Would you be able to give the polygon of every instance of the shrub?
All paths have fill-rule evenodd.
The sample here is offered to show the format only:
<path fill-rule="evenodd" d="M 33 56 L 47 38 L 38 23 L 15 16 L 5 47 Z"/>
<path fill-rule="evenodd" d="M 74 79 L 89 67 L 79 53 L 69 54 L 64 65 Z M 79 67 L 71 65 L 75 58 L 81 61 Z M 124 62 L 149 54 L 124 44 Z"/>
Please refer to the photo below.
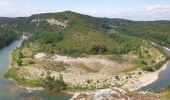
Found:
<path fill-rule="evenodd" d="M 91 47 L 91 52 L 94 54 L 101 54 L 107 52 L 107 48 L 103 45 L 93 45 L 92 49 Z"/>
<path fill-rule="evenodd" d="M 52 77 L 50 72 L 47 72 L 47 75 L 44 81 L 43 80 L 44 84 L 44 88 L 45 87 L 49 90 L 56 91 L 60 91 L 65 90 L 67 86 L 65 82 L 63 80 L 63 76 L 61 75 L 59 75 L 59 78 L 55 79 L 56 78 Z"/>
<path fill-rule="evenodd" d="M 118 80 L 120 80 L 119 76 L 116 75 L 115 78 Z"/>
<path fill-rule="evenodd" d="M 89 79 L 85 81 L 89 84 L 91 83 L 91 80 L 90 81 Z"/>
<path fill-rule="evenodd" d="M 110 58 L 109 56 L 110 60 L 114 60 L 118 62 L 119 63 L 123 63 L 125 60 L 122 56 L 117 54 L 113 54 Z"/>
<path fill-rule="evenodd" d="M 23 55 L 21 51 L 19 51 L 19 59 L 22 59 L 23 57 Z"/>
<path fill-rule="evenodd" d="M 144 67 L 143 69 L 144 71 L 153 72 L 155 70 L 151 67 Z"/>
<path fill-rule="evenodd" d="M 20 59 L 17 60 L 17 65 L 20 66 L 22 65 L 22 60 Z"/>
<path fill-rule="evenodd" d="M 143 72 L 138 72 L 139 75 L 143 74 L 141 73 Z"/>
<path fill-rule="evenodd" d="M 148 65 L 148 63 L 146 61 L 142 60 L 141 59 L 141 63 L 144 65 Z"/>
<path fill-rule="evenodd" d="M 32 60 L 28 60 L 30 61 L 27 63 L 31 64 L 35 64 L 36 63 Z"/>

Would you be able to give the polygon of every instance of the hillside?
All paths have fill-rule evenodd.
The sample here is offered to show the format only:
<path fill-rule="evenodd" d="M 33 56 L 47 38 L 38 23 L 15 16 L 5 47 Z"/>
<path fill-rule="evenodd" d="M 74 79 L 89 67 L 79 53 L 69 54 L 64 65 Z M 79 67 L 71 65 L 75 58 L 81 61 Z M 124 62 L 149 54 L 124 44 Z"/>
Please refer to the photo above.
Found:
<path fill-rule="evenodd" d="M 51 53 L 55 53 L 75 55 L 80 55 L 84 53 L 87 54 L 104 54 L 116 52 L 120 52 L 120 53 L 132 51 L 130 49 L 138 48 L 138 44 L 140 44 L 140 40 L 139 39 L 124 35 L 120 35 L 111 31 L 105 31 L 100 29 L 96 26 L 90 21 L 92 17 L 79 14 L 68 11 L 65 12 L 57 13 L 43 14 L 39 14 L 31 16 L 27 18 L 16 18 L 6 21 L 8 22 L 2 21 L 0 21 L 2 23 L 0 27 L 7 28 L 8 28 L 19 31 L 24 31 L 32 33 L 34 33 L 34 36 L 29 40 L 38 46 L 39 46 L 40 51 L 43 50 L 44 52 Z M 120 49 L 119 47 L 120 43 L 122 45 Z M 118 38 L 114 39 L 115 35 Z M 134 41 L 136 41 L 136 44 L 133 44 Z M 94 21 L 97 22 L 99 21 Z"/>
<path fill-rule="evenodd" d="M 141 37 L 144 39 L 145 39 L 156 42 L 157 43 L 164 46 L 170 47 L 170 32 L 169 34 L 170 30 L 169 31 L 170 27 L 170 21 L 157 21 L 153 22 L 135 22 L 134 24 L 123 27 L 120 27 L 118 30 L 120 33 L 127 34 L 132 36 Z"/>
<path fill-rule="evenodd" d="M 15 40 L 19 39 L 19 34 L 15 32 L 10 30 L 2 29 L 0 27 L 0 49 L 8 45 L 14 41 Z"/>

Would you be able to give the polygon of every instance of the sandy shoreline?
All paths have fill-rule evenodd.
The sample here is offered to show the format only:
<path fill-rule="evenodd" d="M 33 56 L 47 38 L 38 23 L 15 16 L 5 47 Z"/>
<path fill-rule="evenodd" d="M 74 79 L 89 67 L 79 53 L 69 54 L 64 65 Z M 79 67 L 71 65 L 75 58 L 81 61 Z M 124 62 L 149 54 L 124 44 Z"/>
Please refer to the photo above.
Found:
<path fill-rule="evenodd" d="M 158 79 L 159 78 L 159 74 L 161 71 L 166 69 L 167 65 L 169 62 L 168 60 L 162 67 L 162 68 L 154 72 L 150 72 L 146 73 L 141 77 L 140 76 L 140 80 L 135 83 L 131 84 L 127 84 L 123 87 L 125 87 L 130 91 L 134 91 L 148 85 L 152 83 Z"/>

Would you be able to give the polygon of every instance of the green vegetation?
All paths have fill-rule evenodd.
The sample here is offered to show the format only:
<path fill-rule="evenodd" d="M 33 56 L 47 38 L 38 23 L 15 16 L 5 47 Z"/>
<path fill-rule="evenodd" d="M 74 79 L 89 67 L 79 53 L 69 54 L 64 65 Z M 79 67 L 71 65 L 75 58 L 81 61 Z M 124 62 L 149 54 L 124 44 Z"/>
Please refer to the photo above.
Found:
<path fill-rule="evenodd" d="M 44 86 L 45 87 L 50 90 L 58 92 L 59 91 L 65 90 L 67 86 L 67 84 L 63 81 L 63 77 L 61 74 L 58 79 L 55 79 L 55 78 L 51 76 L 50 72 L 47 72 L 47 75 L 44 81 L 43 80 Z"/>
<path fill-rule="evenodd" d="M 1 29 L 0 27 L 0 48 L 2 48 L 8 45 L 14 41 L 15 40 L 19 39 L 19 34 L 17 32 L 6 29 Z"/>
<path fill-rule="evenodd" d="M 20 70 L 17 68 L 12 68 L 14 67 L 10 68 L 6 74 L 5 73 L 4 78 L 8 79 L 11 78 L 15 79 L 18 85 L 27 86 L 36 87 L 43 86 L 42 83 L 43 83 L 42 79 L 32 80 L 28 80 L 24 78 L 24 77 L 20 75 L 18 71 Z"/>
<path fill-rule="evenodd" d="M 155 21 L 151 22 L 135 22 L 132 24 L 122 27 L 120 26 L 118 30 L 120 33 L 127 34 L 133 36 L 138 37 L 149 40 L 164 46 L 170 47 L 170 33 L 169 35 L 170 29 L 170 22 L 168 21 Z"/>
<path fill-rule="evenodd" d="M 65 30 L 64 29 L 62 33 L 41 33 L 34 35 L 36 36 L 31 39 L 32 41 L 30 42 L 35 42 L 38 44 L 39 50 L 48 53 L 57 53 L 71 55 L 75 55 L 92 54 L 103 54 L 111 52 L 114 50 L 117 43 L 112 41 L 109 37 L 105 35 L 100 33 L 100 32 L 90 28 L 88 30 L 84 29 L 79 29 L 79 30 L 72 28 L 68 28 L 70 29 Z"/>
<path fill-rule="evenodd" d="M 151 66 L 146 66 L 142 69 L 145 71 L 152 72 L 161 68 L 166 62 L 166 60 L 162 61 L 160 61 L 160 62 L 155 64 Z"/>
<path fill-rule="evenodd" d="M 63 78 L 61 74 L 58 79 L 54 79 L 56 78 L 50 76 L 50 73 L 47 73 L 47 75 L 45 79 L 41 79 L 31 80 L 26 79 L 18 73 L 19 69 L 17 68 L 12 68 L 3 76 L 8 79 L 12 77 L 14 79 L 15 79 L 18 85 L 26 86 L 37 87 L 43 87 L 49 90 L 55 91 L 56 92 L 61 91 L 66 89 L 67 85 L 63 80 Z"/>
<path fill-rule="evenodd" d="M 19 48 L 17 49 L 12 52 L 12 59 L 11 66 L 17 68 L 17 67 L 22 65 L 22 56 L 23 58 L 21 50 Z"/>
<path fill-rule="evenodd" d="M 115 54 L 108 57 L 110 58 L 108 59 L 116 61 L 119 63 L 123 63 L 125 60 L 122 56 L 122 55 Z"/>

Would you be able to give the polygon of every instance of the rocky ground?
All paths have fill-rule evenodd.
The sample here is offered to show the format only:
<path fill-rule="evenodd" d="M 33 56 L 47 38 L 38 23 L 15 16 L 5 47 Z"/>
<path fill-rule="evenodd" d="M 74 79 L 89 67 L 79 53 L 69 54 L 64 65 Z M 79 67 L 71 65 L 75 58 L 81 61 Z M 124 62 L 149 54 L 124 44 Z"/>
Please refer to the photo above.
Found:
<path fill-rule="evenodd" d="M 35 55 L 35 59 L 38 60 L 35 65 L 27 66 L 23 66 L 21 70 L 20 69 L 20 74 L 25 77 L 25 79 L 33 80 L 45 77 L 47 68 L 51 73 L 52 76 L 57 77 L 61 74 L 62 75 L 63 75 L 64 80 L 71 88 L 84 89 L 94 89 L 103 88 L 120 87 L 126 90 L 132 91 L 141 87 L 149 84 L 156 80 L 158 77 L 159 72 L 164 69 L 166 65 L 159 70 L 155 72 L 150 73 L 142 71 L 141 69 L 137 70 L 126 73 L 120 73 L 124 71 L 125 70 L 129 69 L 133 66 L 129 63 L 124 63 L 120 64 L 117 62 L 110 60 L 105 57 L 101 56 L 94 56 L 79 58 L 74 58 L 65 56 L 57 55 L 47 57 L 47 55 L 43 53 L 39 53 Z M 124 57 L 128 58 L 128 60 L 132 59 L 133 55 L 125 55 Z M 59 66 L 61 67 L 56 67 Z M 115 74 L 118 73 L 120 74 Z"/>

